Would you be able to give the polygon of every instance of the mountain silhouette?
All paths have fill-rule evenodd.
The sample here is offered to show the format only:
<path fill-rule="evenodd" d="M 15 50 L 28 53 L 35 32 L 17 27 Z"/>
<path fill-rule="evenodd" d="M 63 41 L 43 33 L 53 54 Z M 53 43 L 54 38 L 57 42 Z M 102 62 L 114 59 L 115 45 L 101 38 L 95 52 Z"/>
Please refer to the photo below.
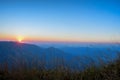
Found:
<path fill-rule="evenodd" d="M 63 64 L 63 63 L 68 66 L 69 64 L 72 68 L 73 67 L 77 65 L 79 65 L 79 63 L 91 65 L 91 61 L 93 64 L 93 62 L 97 64 L 98 62 L 97 63 L 98 58 L 104 59 L 103 60 L 103 61 L 107 62 L 106 58 L 107 60 L 106 56 L 110 58 L 108 59 L 112 59 L 110 60 L 117 58 L 115 57 L 116 55 L 114 50 L 118 50 L 119 49 L 118 47 L 113 49 L 109 49 L 111 50 L 109 51 L 108 52 L 106 46 L 105 48 L 101 47 L 102 48 L 92 47 L 68 47 L 57 49 L 59 48 L 51 47 L 45 48 L 37 46 L 37 45 L 25 43 L 21 43 L 9 41 L 0 41 L 0 64 L 3 63 L 8 62 L 10 65 L 14 63 L 14 64 L 21 63 L 23 63 L 20 61 L 27 61 L 29 63 L 33 62 L 37 63 L 39 61 L 43 63 L 39 63 L 43 65 L 44 62 L 44 65 L 52 68 L 54 67 L 54 63 L 57 64 Z"/>
<path fill-rule="evenodd" d="M 49 60 L 58 59 L 65 59 L 66 61 L 70 61 L 67 59 L 71 59 L 73 56 L 73 55 L 66 53 L 63 51 L 59 49 L 53 47 L 45 48 L 40 47 L 32 44 L 22 43 L 7 41 L 0 41 L 0 62 L 10 61 L 8 62 L 12 61 L 13 58 L 21 60 L 24 59 L 29 59 L 27 60 L 32 61 L 34 57 L 35 58 L 40 60 L 43 59 L 47 62 L 51 61 Z"/>

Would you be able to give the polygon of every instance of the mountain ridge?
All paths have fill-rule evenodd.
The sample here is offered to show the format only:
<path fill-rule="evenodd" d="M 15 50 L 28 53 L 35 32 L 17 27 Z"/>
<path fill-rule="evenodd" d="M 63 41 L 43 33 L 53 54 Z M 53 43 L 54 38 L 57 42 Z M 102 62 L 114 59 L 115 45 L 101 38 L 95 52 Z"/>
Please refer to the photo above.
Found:
<path fill-rule="evenodd" d="M 53 58 L 54 57 L 62 57 L 60 58 L 65 57 L 63 58 L 67 57 L 65 58 L 71 57 L 73 56 L 69 54 L 64 52 L 64 51 L 61 50 L 57 48 L 52 47 L 46 48 L 42 48 L 33 44 L 21 43 L 10 41 L 0 41 L 0 61 L 3 61 L 8 59 L 10 57 L 8 56 L 13 56 L 17 58 L 19 57 L 23 57 L 28 58 L 35 57 L 42 58 L 40 57 L 45 56 L 45 57 L 49 59 L 46 59 L 47 60 L 50 59 L 49 60 Z"/>

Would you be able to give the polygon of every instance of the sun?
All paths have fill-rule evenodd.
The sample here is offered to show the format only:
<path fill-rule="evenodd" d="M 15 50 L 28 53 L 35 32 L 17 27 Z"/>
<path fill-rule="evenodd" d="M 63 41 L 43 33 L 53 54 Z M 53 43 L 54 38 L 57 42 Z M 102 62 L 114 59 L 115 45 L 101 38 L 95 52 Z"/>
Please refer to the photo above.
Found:
<path fill-rule="evenodd" d="M 18 36 L 17 39 L 18 42 L 22 42 L 24 38 L 23 36 Z"/>
<path fill-rule="evenodd" d="M 18 39 L 19 42 L 22 42 L 22 39 Z"/>

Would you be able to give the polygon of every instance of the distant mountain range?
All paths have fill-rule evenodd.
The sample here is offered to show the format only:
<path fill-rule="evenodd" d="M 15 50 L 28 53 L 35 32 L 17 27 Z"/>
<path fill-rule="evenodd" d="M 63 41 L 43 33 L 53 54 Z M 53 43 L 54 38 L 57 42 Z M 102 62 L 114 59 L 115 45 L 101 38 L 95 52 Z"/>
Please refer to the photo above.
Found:
<path fill-rule="evenodd" d="M 59 49 L 52 47 L 46 48 L 42 48 L 38 46 L 31 44 L 22 43 L 14 42 L 1 41 L 0 44 L 0 62 L 11 61 L 13 58 L 21 60 L 24 59 L 29 59 L 29 61 L 32 61 L 34 57 L 35 58 L 36 58 L 40 60 L 44 58 L 45 61 L 47 62 L 55 58 L 56 59 L 65 59 L 67 61 L 76 56 L 73 55 L 68 53 L 66 53 L 63 51 Z"/>
<path fill-rule="evenodd" d="M 103 56 L 106 56 L 107 54 L 107 57 L 110 56 L 110 59 L 115 59 L 117 50 L 119 53 L 120 49 L 120 46 L 115 47 L 111 46 L 107 47 L 97 47 L 99 46 L 95 47 L 96 46 L 92 47 L 88 46 L 80 47 L 67 47 L 57 48 L 53 47 L 45 48 L 37 46 L 33 44 L 22 43 L 14 42 L 4 41 L 0 41 L 0 62 L 4 62 L 6 61 L 11 62 L 16 59 L 20 60 L 19 61 L 24 59 L 24 60 L 26 59 L 30 61 L 28 62 L 31 62 L 35 59 L 39 59 L 38 60 L 42 61 L 44 60 L 48 67 L 49 65 L 50 67 L 49 63 L 53 62 L 52 61 L 56 62 L 54 61 L 59 61 L 59 62 L 63 60 L 64 60 L 64 63 L 68 64 L 77 65 L 77 62 L 78 64 L 80 59 L 83 62 L 81 63 L 85 63 L 85 64 L 90 62 L 90 60 L 86 58 L 88 58 L 89 57 L 94 59 L 92 60 L 96 61 L 97 58 L 101 56 L 104 60 Z M 88 57 L 83 57 L 86 56 Z M 51 65 L 53 65 L 52 63 Z"/>

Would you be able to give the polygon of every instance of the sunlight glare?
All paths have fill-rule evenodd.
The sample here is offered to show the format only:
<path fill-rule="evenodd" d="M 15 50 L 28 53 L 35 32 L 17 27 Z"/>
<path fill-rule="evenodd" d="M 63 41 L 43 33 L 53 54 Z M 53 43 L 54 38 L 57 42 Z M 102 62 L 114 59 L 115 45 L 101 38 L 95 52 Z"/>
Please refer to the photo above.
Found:
<path fill-rule="evenodd" d="M 23 36 L 18 36 L 17 38 L 18 42 L 22 42 L 24 38 Z"/>

